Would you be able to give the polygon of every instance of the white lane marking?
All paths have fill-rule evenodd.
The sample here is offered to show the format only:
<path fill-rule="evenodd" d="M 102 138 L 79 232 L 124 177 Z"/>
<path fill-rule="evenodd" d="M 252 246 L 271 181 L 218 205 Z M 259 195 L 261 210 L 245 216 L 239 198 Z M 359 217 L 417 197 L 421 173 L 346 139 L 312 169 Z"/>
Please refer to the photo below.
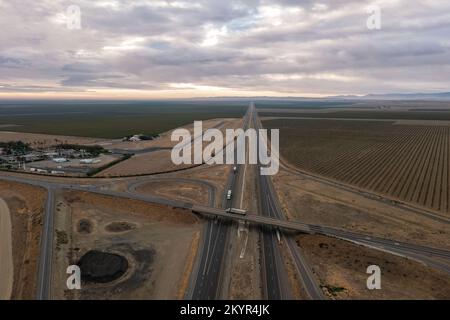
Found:
<path fill-rule="evenodd" d="M 239 208 L 242 209 L 243 209 L 244 192 L 245 190 L 246 174 L 247 164 L 247 160 L 246 163 L 244 166 L 243 181 L 242 180 L 241 193 L 240 205 Z"/>
<path fill-rule="evenodd" d="M 246 234 L 245 241 L 240 254 L 240 259 L 243 259 L 245 256 L 246 249 L 247 247 L 248 239 L 249 235 L 248 228 L 246 228 L 245 233 Z"/>
<path fill-rule="evenodd" d="M 208 263 L 207 263 L 208 261 L 211 244 L 212 233 L 211 228 L 208 228 L 209 230 L 208 244 L 207 249 L 207 254 L 205 260 L 205 262 L 203 270 L 203 277 L 206 273 L 206 270 Z"/>

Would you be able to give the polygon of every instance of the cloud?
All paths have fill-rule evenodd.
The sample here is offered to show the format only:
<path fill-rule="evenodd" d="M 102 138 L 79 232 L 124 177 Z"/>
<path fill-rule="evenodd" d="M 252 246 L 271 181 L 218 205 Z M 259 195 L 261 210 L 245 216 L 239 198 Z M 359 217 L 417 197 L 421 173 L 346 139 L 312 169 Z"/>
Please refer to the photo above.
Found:
<path fill-rule="evenodd" d="M 183 90 L 193 95 L 240 94 L 256 95 L 270 92 L 280 95 L 310 95 L 359 94 L 378 92 L 436 91 L 450 87 L 450 53 L 450 2 L 443 0 L 390 1 L 326 0 L 253 0 L 247 1 L 199 0 L 195 1 L 145 0 L 127 1 L 123 0 L 79 1 L 52 0 L 24 1 L 0 1 L 0 28 L 5 31 L 0 34 L 0 92 L 60 93 L 87 92 L 99 92 L 122 89 L 150 97 L 157 97 L 160 92 Z M 382 24 L 381 30 L 368 30 L 365 23 L 369 15 L 366 10 L 369 5 L 380 5 Z M 71 4 L 80 7 L 81 30 L 68 28 L 67 21 L 71 14 L 67 9 Z"/>

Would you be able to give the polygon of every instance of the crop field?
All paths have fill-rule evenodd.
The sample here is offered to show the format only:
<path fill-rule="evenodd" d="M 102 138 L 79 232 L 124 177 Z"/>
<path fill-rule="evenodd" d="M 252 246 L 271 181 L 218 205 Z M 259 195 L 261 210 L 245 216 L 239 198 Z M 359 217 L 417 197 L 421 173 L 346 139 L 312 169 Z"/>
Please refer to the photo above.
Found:
<path fill-rule="evenodd" d="M 295 110 L 293 107 L 291 112 L 278 112 L 276 109 L 268 110 L 261 109 L 259 113 L 260 117 L 278 117 L 321 118 L 357 119 L 372 119 L 389 120 L 393 119 L 400 120 L 431 120 L 450 121 L 450 109 L 441 109 L 440 111 L 436 111 L 421 109 L 408 110 L 408 112 L 400 110 L 379 111 L 375 110 L 336 110 L 335 108 L 331 109 L 326 112 L 301 112 L 306 110 L 304 109 L 296 108 Z"/>
<path fill-rule="evenodd" d="M 280 128 L 280 151 L 285 160 L 301 169 L 395 198 L 444 213 L 450 213 L 450 126 L 429 126 L 395 125 L 391 122 L 317 120 L 279 119 L 262 121 L 265 128 Z"/>
<path fill-rule="evenodd" d="M 121 138 L 129 135 L 143 133 L 141 134 L 155 135 L 183 125 L 189 124 L 196 120 L 205 120 L 215 118 L 232 118 L 243 117 L 247 103 L 182 102 L 153 102 L 65 102 L 32 103 L 26 102 L 0 103 L 0 130 L 20 132 L 100 138 Z"/>
<path fill-rule="evenodd" d="M 297 110 L 319 110 L 331 108 L 335 109 L 351 107 L 356 104 L 356 102 L 350 101 L 334 101 L 312 100 L 301 101 L 291 100 L 274 100 L 276 101 L 266 100 L 267 101 L 261 100 L 263 101 L 256 101 L 257 109 L 266 109 L 279 108 Z"/>

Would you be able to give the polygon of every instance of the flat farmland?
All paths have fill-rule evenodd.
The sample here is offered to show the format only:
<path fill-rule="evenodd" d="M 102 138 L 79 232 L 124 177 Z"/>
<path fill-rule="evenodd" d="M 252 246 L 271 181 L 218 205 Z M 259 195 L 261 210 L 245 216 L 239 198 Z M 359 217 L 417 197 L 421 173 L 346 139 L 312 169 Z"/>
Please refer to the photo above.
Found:
<path fill-rule="evenodd" d="M 275 119 L 262 121 L 265 128 L 280 128 L 280 152 L 285 161 L 303 170 L 394 198 L 439 212 L 448 214 L 450 210 L 450 176 L 449 172 L 450 158 L 450 126 L 399 125 L 389 122 L 306 119 Z"/>
<path fill-rule="evenodd" d="M 9 131 L 40 134 L 113 139 L 140 133 L 151 135 L 156 135 L 174 128 L 189 124 L 196 120 L 206 120 L 216 118 L 239 118 L 243 116 L 247 103 L 220 103 L 200 101 L 194 102 L 176 102 L 158 101 L 136 102 L 49 102 L 28 102 L 0 103 L 0 129 Z"/>
<path fill-rule="evenodd" d="M 266 110 L 262 109 L 258 114 L 262 117 L 273 117 L 277 116 L 288 117 L 324 118 L 355 119 L 372 119 L 389 120 L 393 119 L 400 120 L 433 120 L 446 121 L 450 120 L 450 111 L 440 111 L 432 110 L 428 111 L 424 110 L 409 110 L 408 112 L 395 110 L 391 111 L 374 111 L 352 110 L 348 110 L 336 111 L 332 109 L 324 109 L 319 112 L 316 110 L 307 110 L 295 109 L 291 110 L 286 108 L 281 110 L 271 109 Z"/>

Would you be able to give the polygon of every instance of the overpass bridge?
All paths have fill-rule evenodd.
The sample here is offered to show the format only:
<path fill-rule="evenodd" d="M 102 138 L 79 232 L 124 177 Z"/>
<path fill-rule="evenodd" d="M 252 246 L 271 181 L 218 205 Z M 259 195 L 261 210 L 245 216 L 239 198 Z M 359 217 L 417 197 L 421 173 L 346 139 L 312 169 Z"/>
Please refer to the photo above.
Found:
<path fill-rule="evenodd" d="M 427 259 L 429 258 L 438 258 L 445 259 L 450 261 L 450 251 L 448 250 L 429 247 L 366 235 L 330 227 L 326 226 L 321 226 L 293 221 L 283 220 L 275 218 L 253 214 L 241 215 L 228 212 L 224 209 L 186 203 L 174 200 L 163 199 L 158 197 L 136 193 L 101 190 L 95 187 L 89 187 L 85 188 L 72 186 L 67 189 L 89 192 L 109 196 L 126 198 L 145 202 L 162 204 L 181 209 L 185 209 L 197 214 L 212 216 L 238 221 L 244 221 L 257 225 L 275 228 L 280 230 L 310 234 L 316 234 L 333 237 L 339 239 L 350 241 L 358 244 L 415 259 L 450 273 L 450 264 L 445 264 Z"/>
<path fill-rule="evenodd" d="M 387 239 L 375 237 L 325 226 L 321 226 L 292 221 L 288 221 L 254 214 L 240 215 L 230 213 L 223 209 L 186 203 L 133 192 L 119 192 L 107 190 L 102 190 L 101 186 L 92 185 L 78 186 L 72 184 L 38 181 L 16 177 L 1 176 L 1 179 L 31 184 L 47 188 L 58 189 L 64 189 L 82 191 L 115 197 L 119 197 L 166 205 L 176 208 L 186 209 L 195 213 L 205 215 L 214 216 L 237 221 L 246 221 L 250 223 L 263 226 L 272 227 L 282 230 L 311 234 L 317 234 L 336 238 L 353 242 L 362 245 L 420 261 L 430 266 L 438 268 L 450 274 L 450 266 L 447 261 L 450 261 L 450 251 L 448 250 L 429 247 Z M 440 262 L 444 258 L 447 263 Z"/>

